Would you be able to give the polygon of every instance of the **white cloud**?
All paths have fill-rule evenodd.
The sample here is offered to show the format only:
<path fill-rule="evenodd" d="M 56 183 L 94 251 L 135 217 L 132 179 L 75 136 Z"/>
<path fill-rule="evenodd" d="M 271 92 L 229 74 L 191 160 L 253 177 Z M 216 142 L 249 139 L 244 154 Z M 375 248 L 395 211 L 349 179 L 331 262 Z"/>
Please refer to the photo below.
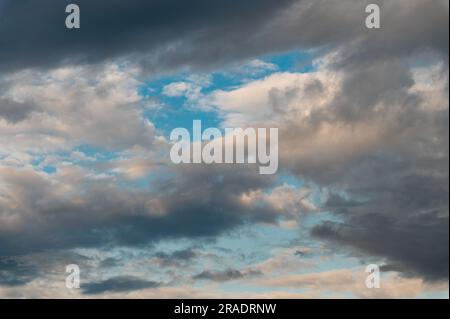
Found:
<path fill-rule="evenodd" d="M 275 123 L 288 113 L 290 117 L 294 111 L 296 116 L 303 117 L 308 116 L 312 110 L 324 107 L 330 102 L 339 87 L 339 74 L 335 74 L 328 72 L 304 73 L 306 74 L 285 72 L 283 73 L 274 73 L 264 78 L 247 83 L 240 87 L 229 91 L 219 90 L 215 91 L 207 98 L 209 103 L 223 113 L 225 117 L 224 126 L 235 127 L 245 127 L 253 125 Z"/>
<path fill-rule="evenodd" d="M 126 149 L 136 145 L 151 145 L 154 134 L 154 126 L 141 116 L 141 98 L 138 94 L 137 90 L 140 83 L 137 78 L 139 73 L 137 69 L 108 64 L 100 67 L 66 67 L 54 70 L 47 73 L 33 70 L 19 72 L 9 76 L 3 80 L 7 85 L 2 97 L 17 103 L 32 103 L 36 107 L 23 120 L 13 123 L 0 118 L 0 139 L 2 147 L 0 151 L 13 152 L 21 151 L 66 150 L 78 144 L 88 144 L 108 148 L 115 147 L 121 149 Z"/>

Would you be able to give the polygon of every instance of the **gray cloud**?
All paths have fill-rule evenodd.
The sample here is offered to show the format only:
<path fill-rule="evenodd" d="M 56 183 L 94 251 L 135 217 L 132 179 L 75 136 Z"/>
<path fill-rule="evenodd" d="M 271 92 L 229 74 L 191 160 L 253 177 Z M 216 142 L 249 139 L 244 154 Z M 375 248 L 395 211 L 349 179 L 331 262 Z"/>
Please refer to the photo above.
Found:
<path fill-rule="evenodd" d="M 417 118 L 412 117 L 412 111 L 398 119 L 399 126 L 405 125 L 404 129 L 397 127 L 397 133 L 403 137 L 393 148 L 386 148 L 388 142 L 378 151 L 369 156 L 353 161 L 337 180 L 339 185 L 347 185 L 345 189 L 349 199 L 336 195 L 331 196 L 325 208 L 336 213 L 344 220 L 343 224 L 327 222 L 314 228 L 312 234 L 333 244 L 340 244 L 354 248 L 369 255 L 387 258 L 389 264 L 394 264 L 406 274 L 419 275 L 429 280 L 448 279 L 448 224 L 448 202 L 449 198 L 448 177 L 448 109 L 434 114 L 416 113 Z M 402 135 L 402 130 L 407 130 L 411 135 Z M 409 120 L 404 118 L 409 115 Z"/>
<path fill-rule="evenodd" d="M 161 264 L 169 266 L 170 265 L 178 265 L 179 262 L 189 262 L 193 259 L 197 257 L 198 255 L 196 251 L 192 249 L 184 249 L 182 250 L 177 250 L 173 252 L 169 253 L 163 252 L 164 251 L 159 251 L 154 254 L 154 256 L 158 258 Z"/>
<path fill-rule="evenodd" d="M 222 282 L 234 280 L 241 279 L 253 276 L 261 275 L 262 272 L 255 270 L 250 270 L 242 271 L 235 269 L 230 268 L 222 271 L 212 271 L 206 270 L 192 277 L 197 280 L 207 280 L 219 282 Z"/>
<path fill-rule="evenodd" d="M 428 280 L 441 280 L 447 278 L 449 274 L 448 253 L 448 218 L 444 217 L 438 212 L 431 212 L 416 216 L 409 216 L 406 220 L 384 214 L 368 214 L 354 216 L 348 219 L 346 224 L 327 222 L 316 227 L 312 230 L 312 234 L 320 238 L 327 240 L 332 243 L 355 248 L 367 255 L 385 258 L 391 263 L 397 263 L 395 269 L 408 275 L 420 276 Z"/>
<path fill-rule="evenodd" d="M 34 279 L 38 276 L 39 272 L 38 268 L 23 262 L 18 261 L 12 258 L 6 258 L 0 257 L 0 286 L 20 286 Z"/>
<path fill-rule="evenodd" d="M 82 14 L 82 27 L 78 30 L 67 30 L 64 26 L 64 7 L 70 1 L 42 1 L 37 10 L 32 1 L 16 1 L 4 0 L 0 12 L 2 23 L 0 30 L 1 47 L 0 56 L 0 69 L 8 70 L 32 67 L 46 67 L 68 61 L 93 63 L 116 57 L 133 56 L 134 60 L 141 59 L 148 69 L 172 69 L 184 66 L 191 66 L 200 68 L 217 66 L 258 55 L 296 48 L 308 49 L 315 48 L 330 50 L 342 49 L 345 53 L 343 63 L 364 63 L 370 60 L 383 60 L 394 56 L 401 57 L 418 50 L 430 49 L 441 53 L 444 57 L 448 55 L 448 4 L 444 1 L 376 1 L 382 6 L 382 29 L 373 31 L 364 27 L 365 5 L 375 1 L 354 1 L 348 0 L 336 2 L 298 0 L 264 1 L 244 0 L 238 4 L 227 1 L 211 1 L 197 0 L 188 2 L 175 0 L 165 1 L 109 1 L 107 5 L 101 1 L 78 0 Z"/>
<path fill-rule="evenodd" d="M 11 123 L 16 123 L 25 119 L 34 111 L 38 109 L 33 103 L 24 102 L 26 103 L 19 103 L 8 99 L 0 98 L 0 117 Z"/>
<path fill-rule="evenodd" d="M 133 291 L 152 288 L 156 288 L 160 286 L 160 283 L 146 280 L 139 278 L 131 276 L 119 276 L 111 278 L 102 281 L 96 282 L 83 283 L 81 287 L 83 294 L 90 295 L 105 293 L 128 292 Z"/>
<path fill-rule="evenodd" d="M 116 0 L 106 3 L 102 1 L 82 0 L 76 1 L 81 9 L 81 28 L 77 30 L 66 30 L 64 23 L 66 15 L 65 7 L 70 1 L 56 1 L 48 0 L 42 1 L 37 9 L 33 1 L 11 1 L 5 0 L 0 8 L 0 47 L 0 69 L 13 69 L 55 65 L 64 61 L 98 62 L 110 58 L 132 54 L 149 54 L 162 60 L 170 59 L 170 64 L 175 66 L 192 61 L 195 55 L 198 62 L 207 55 L 210 64 L 215 57 L 220 60 L 229 59 L 230 53 L 237 47 L 226 48 L 235 41 L 239 41 L 256 30 L 281 8 L 285 8 L 292 0 L 271 1 L 267 0 L 258 1 L 252 0 L 242 1 L 237 5 L 228 1 L 212 1 L 196 0 L 187 2 L 175 0 L 163 1 L 159 0 L 145 1 L 131 0 L 126 3 Z M 200 50 L 195 47 L 200 43 L 204 44 L 215 37 L 214 46 L 199 57 Z M 24 51 L 24 47 L 33 49 Z"/>
<path fill-rule="evenodd" d="M 6 215 L 11 211 L 18 219 L 18 226 L 0 226 L 0 255 L 7 256 L 51 249 L 59 249 L 79 247 L 98 247 L 108 245 L 134 246 L 169 238 L 190 238 L 215 236 L 227 230 L 249 222 L 275 222 L 279 214 L 270 207 L 249 207 L 241 202 L 240 197 L 243 193 L 271 185 L 273 179 L 264 177 L 248 169 L 203 167 L 182 169 L 176 173 L 175 178 L 159 184 L 157 191 L 151 193 L 144 190 L 132 190 L 109 185 L 105 182 L 86 181 L 81 185 L 82 197 L 62 198 L 46 180 L 31 171 L 4 171 L 3 174 L 13 197 L 22 202 L 21 209 L 9 207 L 13 202 L 5 202 L 0 210 Z M 71 183 L 67 178 L 64 183 Z"/>

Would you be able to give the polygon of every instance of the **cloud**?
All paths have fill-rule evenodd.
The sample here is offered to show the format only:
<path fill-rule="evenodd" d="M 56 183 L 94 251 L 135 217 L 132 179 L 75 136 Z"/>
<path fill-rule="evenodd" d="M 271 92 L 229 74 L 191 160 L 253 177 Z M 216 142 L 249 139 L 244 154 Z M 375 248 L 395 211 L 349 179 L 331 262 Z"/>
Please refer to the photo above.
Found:
<path fill-rule="evenodd" d="M 115 63 L 96 67 L 63 67 L 50 72 L 28 71 L 19 72 L 3 79 L 6 89 L 2 94 L 0 109 L 0 127 L 2 150 L 18 151 L 36 148 L 36 153 L 45 150 L 67 150 L 82 143 L 104 148 L 128 149 L 136 145 L 147 147 L 152 144 L 154 136 L 154 128 L 152 124 L 141 117 L 143 100 L 137 93 L 140 83 L 137 79 L 138 71 L 131 66 L 126 70 Z"/>
<path fill-rule="evenodd" d="M 209 104 L 215 107 L 224 114 L 224 119 L 223 126 L 228 127 L 245 127 L 251 125 L 275 125 L 287 114 L 298 113 L 299 118 L 303 113 L 306 117 L 313 108 L 319 108 L 331 99 L 337 88 L 336 83 L 339 79 L 336 74 L 324 72 L 318 72 L 305 74 L 286 72 L 282 73 L 274 73 L 264 78 L 249 82 L 239 87 L 232 90 L 217 90 L 212 93 L 206 98 Z M 324 89 L 318 91 L 311 88 L 316 85 L 320 85 Z"/>
<path fill-rule="evenodd" d="M 406 3 L 393 0 L 380 2 L 382 9 L 382 28 L 374 32 L 364 27 L 365 7 L 370 1 L 356 2 L 349 0 L 332 3 L 327 1 L 285 0 L 275 2 L 266 0 L 262 1 L 246 0 L 238 4 L 222 1 L 207 2 L 200 0 L 186 2 L 176 0 L 164 1 L 156 0 L 144 2 L 135 0 L 125 3 L 115 0 L 106 6 L 100 1 L 77 1 L 81 9 L 82 29 L 68 30 L 64 27 L 65 7 L 69 2 L 63 1 L 56 4 L 49 0 L 43 1 L 39 10 L 29 10 L 33 5 L 31 0 L 18 2 L 6 0 L 0 10 L 3 23 L 0 33 L 4 49 L 0 52 L 0 69 L 9 70 L 33 67 L 47 67 L 70 61 L 95 63 L 114 58 L 131 56 L 135 59 L 140 59 L 149 70 L 166 70 L 186 66 L 201 68 L 216 66 L 264 54 L 289 50 L 294 48 L 332 50 L 343 49 L 346 63 L 359 63 L 369 60 L 384 60 L 394 56 L 400 57 L 415 51 L 429 49 L 438 51 L 445 57 L 448 53 L 448 3 L 441 1 L 424 2 L 417 0 Z M 34 50 L 21 50 L 25 44 Z"/>
<path fill-rule="evenodd" d="M 83 283 L 82 288 L 83 294 L 90 295 L 100 294 L 105 293 L 109 293 L 126 292 L 145 289 L 159 287 L 160 283 L 145 280 L 131 276 L 118 276 L 116 277 L 110 278 L 102 281 L 96 282 Z"/>
<path fill-rule="evenodd" d="M 174 266 L 178 266 L 181 264 L 186 263 L 184 264 L 192 263 L 193 259 L 198 258 L 199 254 L 196 250 L 192 249 L 185 249 L 181 250 L 177 250 L 170 253 L 167 253 L 163 251 L 159 251 L 154 254 L 154 258 L 156 258 L 157 264 L 163 267 Z"/>
<path fill-rule="evenodd" d="M 8 122 L 12 123 L 16 123 L 21 121 L 27 118 L 33 111 L 37 109 L 33 104 L 29 103 L 21 103 L 5 99 L 0 99 L 0 106 L 1 104 L 0 113 L 0 118 L 2 118 Z"/>
<path fill-rule="evenodd" d="M 198 280 L 207 280 L 221 282 L 229 281 L 233 280 L 242 279 L 249 277 L 257 276 L 262 274 L 260 271 L 250 270 L 244 272 L 234 269 L 229 268 L 223 271 L 212 271 L 206 270 L 194 276 L 193 279 Z"/>
<path fill-rule="evenodd" d="M 110 58 L 133 55 L 151 55 L 150 62 L 153 68 L 160 64 L 173 67 L 187 63 L 203 64 L 202 60 L 207 60 L 209 64 L 213 63 L 213 57 L 233 41 L 242 39 L 243 34 L 250 34 L 256 30 L 281 9 L 287 6 L 292 0 L 284 0 L 275 2 L 266 0 L 261 1 L 247 0 L 236 5 L 227 1 L 217 1 L 211 2 L 199 0 L 187 2 L 175 0 L 164 1 L 156 0 L 145 2 L 133 0 L 126 4 L 120 1 L 112 1 L 106 5 L 101 1 L 89 1 L 81 0 L 76 3 L 80 6 L 82 24 L 79 30 L 67 30 L 64 25 L 65 7 L 70 1 L 56 2 L 47 0 L 42 2 L 39 10 L 29 10 L 34 7 L 32 1 L 5 1 L 0 9 L 0 17 L 4 22 L 0 31 L 0 37 L 5 45 L 0 53 L 1 69 L 14 69 L 39 66 L 43 67 L 57 65 L 62 62 L 100 62 Z M 33 49 L 33 53 L 21 49 L 24 43 Z M 220 60 L 229 59 L 229 53 L 224 52 Z M 212 47 L 203 53 L 209 41 Z"/>
<path fill-rule="evenodd" d="M 3 195 L 0 201 L 2 223 L 0 227 L 0 251 L 2 255 L 20 254 L 47 249 L 61 249 L 79 247 L 100 247 L 106 245 L 132 246 L 144 244 L 162 239 L 190 237 L 191 238 L 215 236 L 227 230 L 247 223 L 264 222 L 275 223 L 279 215 L 271 206 L 245 205 L 241 200 L 242 194 L 251 190 L 266 187 L 272 183 L 271 178 L 262 177 L 255 171 L 227 167 L 201 167 L 176 170 L 174 177 L 160 183 L 153 191 L 131 188 L 123 188 L 113 183 L 113 179 L 107 177 L 103 179 L 93 178 L 84 170 L 75 166 L 60 169 L 50 177 L 45 174 L 28 169 L 1 168 L 2 182 L 0 186 Z M 71 232 L 65 231 L 70 224 Z M 202 183 L 195 182 L 202 179 Z"/>
<path fill-rule="evenodd" d="M 263 279 L 258 281 L 259 284 L 274 287 L 285 287 L 309 289 L 315 292 L 320 296 L 333 296 L 339 298 L 344 298 L 345 294 L 351 293 L 353 295 L 360 298 L 379 298 L 383 299 L 390 298 L 416 298 L 427 292 L 439 291 L 448 287 L 448 283 L 443 282 L 439 283 L 430 284 L 419 278 L 405 278 L 396 274 L 390 275 L 382 273 L 380 279 L 380 288 L 376 289 L 368 289 L 365 284 L 367 274 L 363 268 L 358 269 L 344 269 L 295 275 L 282 276 L 277 278 Z"/>
<path fill-rule="evenodd" d="M 312 191 L 306 187 L 302 188 L 298 188 L 290 185 L 284 184 L 285 185 L 275 187 L 271 192 L 267 194 L 261 190 L 257 190 L 246 193 L 241 196 L 241 201 L 250 207 L 261 205 L 272 207 L 274 211 L 277 211 L 285 217 L 299 217 L 304 214 L 313 212 L 317 209 L 311 199 L 311 195 Z"/>
<path fill-rule="evenodd" d="M 428 280 L 437 280 L 448 277 L 448 77 L 444 71 L 447 67 L 442 59 L 434 57 L 428 70 L 408 65 L 405 60 L 369 61 L 364 65 L 336 69 L 334 63 L 323 64 L 317 71 L 309 74 L 277 73 L 232 89 L 213 92 L 209 97 L 214 106 L 225 113 L 225 125 L 267 126 L 280 128 L 280 169 L 296 174 L 299 178 L 324 187 L 331 192 L 329 204 L 317 209 L 335 213 L 343 224 L 327 223 L 314 228 L 311 234 L 332 244 L 338 243 L 355 248 L 359 253 L 387 258 L 392 264 L 401 264 L 403 273 L 419 275 Z M 344 193 L 345 197 L 335 197 L 333 190 Z"/>
<path fill-rule="evenodd" d="M 0 286 L 20 286 L 25 284 L 33 280 L 38 274 L 38 269 L 35 267 L 26 263 L 18 261 L 14 259 L 0 257 Z"/>
<path fill-rule="evenodd" d="M 368 209 L 369 205 L 363 204 L 358 206 L 346 206 L 347 217 L 345 224 L 327 222 L 313 228 L 312 234 L 333 244 L 343 245 L 356 248 L 371 256 L 378 256 L 387 258 L 389 262 L 397 265 L 396 269 L 407 275 L 419 275 L 428 280 L 440 280 L 448 277 L 448 219 L 445 209 L 441 210 L 418 212 L 414 206 L 411 211 L 406 217 L 404 211 L 391 211 L 379 208 L 372 213 L 363 211 Z M 421 199 L 415 198 L 419 202 Z"/>

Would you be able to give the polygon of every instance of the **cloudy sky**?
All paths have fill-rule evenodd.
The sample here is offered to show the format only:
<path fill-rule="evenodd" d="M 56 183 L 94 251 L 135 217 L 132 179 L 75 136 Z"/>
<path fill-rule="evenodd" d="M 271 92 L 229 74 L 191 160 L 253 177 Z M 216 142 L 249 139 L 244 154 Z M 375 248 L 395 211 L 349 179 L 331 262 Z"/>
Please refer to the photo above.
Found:
<path fill-rule="evenodd" d="M 447 0 L 387 0 L 381 1 L 327 0 L 149 0 L 75 0 L 81 10 L 81 28 L 69 30 L 65 26 L 67 0 L 0 0 L 0 298 L 173 298 L 186 297 L 375 298 L 448 298 L 449 258 L 449 5 Z M 255 165 L 174 165 L 169 159 L 171 129 L 178 127 L 191 128 L 193 119 L 200 119 L 205 127 L 279 127 L 279 169 L 276 175 L 260 175 Z M 365 25 L 367 3 L 379 3 L 381 10 L 381 29 L 368 29 Z M 67 289 L 65 283 L 67 264 L 78 264 L 81 270 L 81 289 Z M 365 266 L 376 263 L 381 269 L 381 289 L 367 289 Z"/>

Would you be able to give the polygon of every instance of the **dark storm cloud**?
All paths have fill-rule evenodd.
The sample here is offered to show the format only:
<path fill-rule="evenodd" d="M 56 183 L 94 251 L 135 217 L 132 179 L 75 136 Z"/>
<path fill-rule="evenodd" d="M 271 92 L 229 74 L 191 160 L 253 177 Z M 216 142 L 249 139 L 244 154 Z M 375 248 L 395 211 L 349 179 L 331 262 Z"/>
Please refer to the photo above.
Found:
<path fill-rule="evenodd" d="M 119 1 L 80 0 L 75 2 L 81 7 L 81 29 L 67 30 L 64 25 L 66 1 L 42 0 L 37 7 L 32 0 L 17 1 L 5 0 L 0 10 L 0 69 L 7 70 L 56 65 L 65 62 L 97 62 L 110 58 L 128 56 L 141 61 L 149 69 L 171 69 L 183 66 L 199 67 L 222 66 L 226 63 L 263 54 L 298 48 L 320 48 L 326 51 L 342 48 L 343 63 L 364 63 L 371 60 L 382 60 L 393 56 L 402 57 L 418 50 L 431 49 L 447 57 L 448 53 L 448 9 L 444 1 L 375 1 L 382 6 L 382 29 L 369 31 L 364 24 L 366 5 L 374 1 L 273 0 L 247 0 L 236 2 L 223 0 L 211 1 L 203 0 L 183 1 L 179 0 Z"/>
<path fill-rule="evenodd" d="M 58 64 L 67 59 L 77 61 L 97 62 L 105 59 L 134 53 L 170 56 L 173 65 L 186 63 L 199 52 L 193 45 L 193 42 L 215 39 L 209 52 L 209 61 L 216 59 L 230 59 L 230 54 L 235 48 L 226 49 L 228 45 L 245 37 L 257 29 L 281 8 L 285 8 L 292 0 L 273 1 L 269 0 L 245 0 L 238 3 L 224 0 L 214 1 L 203 0 L 183 1 L 178 0 L 124 1 L 115 0 L 106 2 L 97 0 L 84 0 L 74 1 L 81 7 L 81 28 L 77 30 L 69 30 L 65 28 L 65 6 L 73 1 L 42 0 L 37 7 L 35 0 L 11 1 L 6 0 L 0 8 L 0 69 L 15 69 L 36 66 L 46 66 Z"/>
<path fill-rule="evenodd" d="M 83 294 L 90 295 L 105 293 L 128 292 L 133 291 L 152 288 L 156 288 L 160 286 L 160 283 L 146 280 L 139 278 L 131 276 L 118 276 L 103 281 L 95 282 L 83 283 L 81 286 Z"/>

